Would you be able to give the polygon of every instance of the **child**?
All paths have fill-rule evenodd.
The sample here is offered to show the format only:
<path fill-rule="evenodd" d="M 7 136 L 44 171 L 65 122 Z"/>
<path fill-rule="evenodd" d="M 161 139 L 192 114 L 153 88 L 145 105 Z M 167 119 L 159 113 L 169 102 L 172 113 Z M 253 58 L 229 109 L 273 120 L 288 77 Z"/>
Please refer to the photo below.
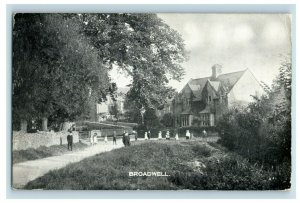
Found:
<path fill-rule="evenodd" d="M 113 138 L 113 145 L 117 145 L 116 142 L 116 131 L 114 131 Z"/>
<path fill-rule="evenodd" d="M 162 132 L 160 131 L 159 130 L 158 137 L 159 140 L 162 139 Z"/>
<path fill-rule="evenodd" d="M 72 151 L 73 137 L 72 132 L 73 131 L 69 130 L 70 135 L 69 133 L 67 137 L 68 147 L 68 151 L 70 149 Z"/>
<path fill-rule="evenodd" d="M 170 134 L 168 130 L 166 133 L 166 139 L 169 140 L 170 140 Z"/>
<path fill-rule="evenodd" d="M 175 139 L 175 140 L 179 140 L 178 132 L 177 134 L 176 132 Z"/>
<path fill-rule="evenodd" d="M 186 138 L 187 140 L 190 139 L 190 134 L 189 130 L 186 130 Z"/>

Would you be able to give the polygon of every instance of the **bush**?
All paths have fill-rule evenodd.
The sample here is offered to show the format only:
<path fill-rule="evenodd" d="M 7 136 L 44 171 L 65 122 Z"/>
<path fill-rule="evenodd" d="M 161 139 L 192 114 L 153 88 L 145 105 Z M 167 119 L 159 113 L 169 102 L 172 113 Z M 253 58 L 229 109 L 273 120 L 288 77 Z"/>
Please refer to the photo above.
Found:
<path fill-rule="evenodd" d="M 195 144 L 197 145 L 193 145 L 192 148 L 192 149 L 197 156 L 202 156 L 207 157 L 211 156 L 212 152 L 210 148 L 207 145 L 203 144 Z"/>

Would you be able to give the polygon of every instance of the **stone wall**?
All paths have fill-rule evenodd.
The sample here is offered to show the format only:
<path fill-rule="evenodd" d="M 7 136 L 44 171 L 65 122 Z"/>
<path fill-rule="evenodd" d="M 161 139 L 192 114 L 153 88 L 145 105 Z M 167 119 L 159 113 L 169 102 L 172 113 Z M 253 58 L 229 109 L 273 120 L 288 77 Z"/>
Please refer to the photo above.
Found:
<path fill-rule="evenodd" d="M 12 142 L 13 140 L 13 147 L 12 145 L 13 150 L 21 150 L 29 148 L 37 148 L 41 146 L 45 146 L 60 145 L 61 140 L 62 140 L 62 144 L 67 144 L 67 137 L 68 133 L 67 131 L 53 132 L 43 132 L 43 131 L 35 133 L 27 133 L 19 131 L 13 131 L 13 137 Z M 73 143 L 75 143 L 79 142 L 79 137 L 78 132 L 74 131 L 73 134 Z"/>

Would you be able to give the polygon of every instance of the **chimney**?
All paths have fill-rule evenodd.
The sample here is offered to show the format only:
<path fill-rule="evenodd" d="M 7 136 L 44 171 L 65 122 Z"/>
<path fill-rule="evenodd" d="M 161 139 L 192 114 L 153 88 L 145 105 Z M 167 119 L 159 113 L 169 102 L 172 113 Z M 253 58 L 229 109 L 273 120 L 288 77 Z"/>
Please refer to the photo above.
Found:
<path fill-rule="evenodd" d="M 222 71 L 221 72 L 222 66 L 218 64 L 216 64 L 212 66 L 212 73 L 211 80 L 216 80 L 219 75 L 220 75 Z"/>

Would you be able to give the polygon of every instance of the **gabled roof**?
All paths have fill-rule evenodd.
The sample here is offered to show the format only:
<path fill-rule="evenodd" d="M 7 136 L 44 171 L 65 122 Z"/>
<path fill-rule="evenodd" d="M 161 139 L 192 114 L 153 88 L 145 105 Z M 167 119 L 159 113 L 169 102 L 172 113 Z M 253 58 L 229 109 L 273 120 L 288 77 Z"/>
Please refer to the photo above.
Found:
<path fill-rule="evenodd" d="M 210 79 L 210 77 L 204 77 L 206 78 L 202 78 L 194 79 L 190 80 L 188 84 L 192 90 L 194 95 L 196 98 L 200 98 L 201 96 L 202 91 L 208 79 Z"/>
<path fill-rule="evenodd" d="M 246 70 L 230 73 L 220 75 L 217 77 L 217 81 L 218 79 L 226 89 L 228 91 L 230 91 L 236 83 L 246 71 L 247 69 Z"/>
<path fill-rule="evenodd" d="M 217 92 L 222 85 L 228 92 L 233 88 L 233 87 L 236 83 L 242 76 L 245 72 L 247 70 L 243 70 L 243 71 L 234 72 L 232 73 L 222 74 L 218 76 L 216 80 L 211 80 L 210 81 L 211 77 L 206 77 L 202 78 L 192 79 L 188 82 L 188 84 L 191 89 L 193 93 L 196 98 L 196 100 L 201 99 L 201 94 L 204 87 L 207 82 L 209 81 L 212 87 L 213 87 Z"/>
<path fill-rule="evenodd" d="M 216 92 L 218 92 L 218 91 L 220 87 L 220 83 L 222 82 L 218 81 L 214 81 L 208 80 L 208 81 L 212 87 L 213 87 Z"/>

